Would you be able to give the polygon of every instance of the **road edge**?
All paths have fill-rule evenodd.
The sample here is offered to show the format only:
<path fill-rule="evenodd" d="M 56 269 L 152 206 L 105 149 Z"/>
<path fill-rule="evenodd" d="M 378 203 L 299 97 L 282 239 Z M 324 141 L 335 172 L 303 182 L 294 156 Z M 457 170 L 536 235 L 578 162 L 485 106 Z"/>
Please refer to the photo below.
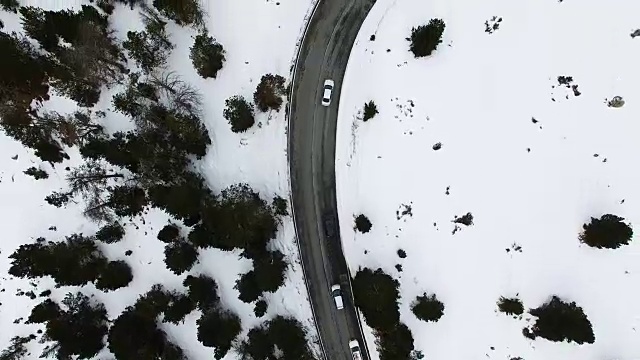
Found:
<path fill-rule="evenodd" d="M 295 77 L 300 56 L 309 27 L 318 7 L 323 0 L 314 0 L 313 8 L 309 16 L 304 18 L 304 28 L 296 45 L 295 58 L 290 75 L 289 89 L 287 103 L 285 107 L 285 119 L 287 126 L 287 147 L 286 151 L 287 161 L 287 169 L 288 175 L 287 179 L 289 190 L 289 201 L 295 236 L 295 241 L 298 249 L 298 253 L 301 258 L 302 251 L 299 240 L 298 231 L 295 218 L 295 210 L 293 204 L 293 189 L 291 179 L 291 168 L 290 149 L 291 147 L 289 133 L 291 117 L 291 111 L 290 111 L 295 89 Z M 327 359 L 322 337 L 320 335 L 317 319 L 313 303 L 310 298 L 310 290 L 307 282 L 306 271 L 304 266 L 304 262 L 300 257 L 300 262 L 303 272 L 303 277 L 307 294 L 307 300 L 312 311 L 313 321 L 316 331 L 322 359 Z"/>

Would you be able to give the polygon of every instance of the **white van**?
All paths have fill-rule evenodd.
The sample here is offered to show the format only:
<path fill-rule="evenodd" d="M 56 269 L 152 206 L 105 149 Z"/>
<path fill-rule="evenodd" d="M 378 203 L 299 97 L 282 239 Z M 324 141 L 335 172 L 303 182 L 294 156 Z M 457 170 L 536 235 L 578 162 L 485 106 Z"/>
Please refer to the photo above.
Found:
<path fill-rule="evenodd" d="M 349 346 L 353 359 L 354 360 L 362 360 L 362 357 L 359 345 L 359 342 L 354 339 L 349 342 Z"/>
<path fill-rule="evenodd" d="M 339 284 L 336 284 L 331 287 L 331 294 L 334 300 L 337 309 L 340 310 L 344 308 L 343 299 L 341 293 L 341 288 Z"/>

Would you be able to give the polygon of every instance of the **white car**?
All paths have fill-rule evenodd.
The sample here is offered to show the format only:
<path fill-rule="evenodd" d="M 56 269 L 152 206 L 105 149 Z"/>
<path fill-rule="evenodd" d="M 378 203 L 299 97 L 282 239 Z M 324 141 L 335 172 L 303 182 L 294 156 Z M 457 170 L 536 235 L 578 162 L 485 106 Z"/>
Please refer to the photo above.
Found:
<path fill-rule="evenodd" d="M 334 82 L 335 81 L 328 79 L 324 81 L 323 92 L 322 105 L 325 106 L 329 106 L 331 102 L 331 97 L 334 86 Z"/>
<path fill-rule="evenodd" d="M 331 287 L 331 294 L 334 300 L 337 309 L 340 310 L 344 308 L 343 300 L 341 292 L 341 288 L 339 284 L 336 284 Z"/>
<path fill-rule="evenodd" d="M 362 360 L 362 357 L 358 341 L 354 339 L 349 342 L 349 346 L 353 359 L 354 360 Z"/>

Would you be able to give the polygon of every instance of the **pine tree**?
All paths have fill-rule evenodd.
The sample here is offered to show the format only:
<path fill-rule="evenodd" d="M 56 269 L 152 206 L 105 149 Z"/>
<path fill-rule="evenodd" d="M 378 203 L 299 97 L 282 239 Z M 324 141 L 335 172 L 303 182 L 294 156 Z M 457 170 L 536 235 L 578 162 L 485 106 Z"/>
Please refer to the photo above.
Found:
<path fill-rule="evenodd" d="M 190 297 L 183 294 L 177 293 L 170 293 L 168 299 L 169 300 L 166 307 L 163 312 L 164 316 L 164 322 L 167 322 L 175 324 L 179 324 L 183 322 L 186 316 L 192 312 L 196 308 L 196 304 Z"/>
<path fill-rule="evenodd" d="M 153 6 L 155 7 L 166 17 L 174 21 L 181 26 L 194 25 L 199 26 L 203 26 L 203 13 L 197 0 L 153 0 Z"/>
<path fill-rule="evenodd" d="M 265 315 L 268 308 L 268 306 L 267 302 L 263 299 L 258 301 L 257 301 L 254 307 L 254 315 L 259 318 L 264 316 Z"/>
<path fill-rule="evenodd" d="M 537 308 L 529 310 L 529 313 L 537 318 L 535 323 L 531 329 L 525 329 L 524 333 L 529 333 L 534 338 L 539 336 L 548 340 L 558 342 L 565 341 L 580 344 L 586 343 L 590 344 L 594 343 L 595 338 L 591 324 L 586 315 L 581 307 L 577 306 L 575 302 L 567 303 L 563 301 L 557 296 L 553 296 L 551 300 Z"/>
<path fill-rule="evenodd" d="M 108 224 L 100 228 L 96 233 L 96 238 L 101 241 L 107 243 L 114 243 L 119 241 L 125 236 L 125 231 L 121 224 L 117 222 L 113 222 L 115 223 Z"/>
<path fill-rule="evenodd" d="M 255 124 L 253 107 L 244 97 L 238 96 L 234 96 L 226 100 L 226 107 L 223 114 L 231 126 L 231 130 L 236 133 L 245 132 Z"/>
<path fill-rule="evenodd" d="M 370 221 L 364 214 L 359 214 L 355 219 L 355 228 L 362 233 L 366 233 L 370 231 L 372 226 L 372 225 Z"/>
<path fill-rule="evenodd" d="M 213 239 L 217 248 L 242 248 L 248 257 L 256 257 L 266 253 L 266 244 L 276 235 L 278 222 L 268 204 L 252 189 L 246 184 L 237 184 L 224 189 L 217 204 L 209 216 L 203 219 L 203 223 L 206 229 L 217 235 Z"/>
<path fill-rule="evenodd" d="M 440 19 L 431 19 L 427 25 L 422 25 L 416 28 L 414 27 L 411 33 L 411 37 L 406 40 L 411 41 L 410 50 L 416 58 L 428 56 L 432 54 L 432 53 L 442 41 L 441 39 L 445 28 L 445 23 Z"/>
<path fill-rule="evenodd" d="M 582 225 L 584 230 L 579 237 L 580 241 L 592 247 L 598 248 L 615 249 L 623 245 L 627 245 L 631 241 L 633 234 L 632 228 L 624 222 L 624 219 L 618 216 L 610 214 L 604 214 L 599 219 L 592 217 L 590 223 Z"/>
<path fill-rule="evenodd" d="M 0 354 L 0 360 L 21 360 L 30 355 L 25 345 L 36 338 L 36 336 L 32 334 L 31 335 L 22 337 L 20 336 L 15 336 L 11 338 L 9 347 L 3 350 Z"/>
<path fill-rule="evenodd" d="M 301 325 L 296 319 L 277 316 L 261 326 L 251 329 L 247 335 L 247 337 L 238 347 L 238 351 L 243 359 L 273 359 L 278 358 L 284 360 L 310 360 L 314 359 L 306 342 L 305 333 Z"/>
<path fill-rule="evenodd" d="M 198 257 L 198 251 L 190 244 L 184 241 L 168 243 L 165 247 L 165 263 L 168 269 L 175 273 L 177 275 L 179 275 L 186 271 L 190 270 L 196 262 Z"/>
<path fill-rule="evenodd" d="M 522 315 L 524 311 L 524 307 L 521 300 L 517 298 L 511 298 L 501 297 L 497 303 L 499 311 L 508 315 L 513 315 L 517 316 Z"/>
<path fill-rule="evenodd" d="M 255 301 L 265 292 L 275 292 L 278 288 L 284 284 L 284 276 L 287 266 L 282 253 L 278 251 L 273 251 L 254 259 L 254 269 L 242 275 L 240 279 L 236 282 L 236 288 L 239 292 L 239 299 L 248 303 Z"/>
<path fill-rule="evenodd" d="M 368 120 L 373 118 L 378 112 L 376 104 L 372 100 L 367 103 L 365 103 L 364 108 L 364 112 L 363 121 L 368 121 Z"/>
<path fill-rule="evenodd" d="M 69 10 L 53 11 L 47 11 L 32 7 L 21 7 L 20 11 L 25 32 L 34 39 L 57 60 L 56 65 L 52 67 L 53 85 L 57 90 L 76 101 L 82 106 L 91 107 L 97 102 L 100 92 L 100 87 L 104 85 L 110 85 L 120 82 L 127 70 L 124 64 L 125 60 L 116 42 L 112 31 L 108 30 L 108 17 L 101 14 L 94 6 L 83 5 L 81 11 L 75 12 Z M 66 42 L 72 46 L 61 46 L 62 40 Z"/>
<path fill-rule="evenodd" d="M 16 0 L 0 0 L 0 7 L 5 11 L 16 13 L 20 6 L 19 2 Z"/>
<path fill-rule="evenodd" d="M 116 319 L 110 329 L 108 337 L 109 349 L 117 359 L 122 360 L 156 359 L 173 360 L 186 360 L 183 350 L 169 341 L 165 332 L 159 328 L 156 322 L 156 315 L 147 313 L 141 310 L 134 308 L 128 308 Z"/>
<path fill-rule="evenodd" d="M 275 196 L 273 199 L 272 204 L 273 211 L 275 215 L 282 216 L 288 216 L 289 214 L 287 202 L 283 197 L 279 196 Z"/>
<path fill-rule="evenodd" d="M 380 333 L 378 343 L 378 348 L 381 360 L 392 360 L 405 359 L 409 360 L 414 349 L 414 339 L 410 330 L 404 323 L 400 323 L 391 330 Z"/>
<path fill-rule="evenodd" d="M 197 329 L 198 339 L 204 346 L 211 347 L 215 347 L 214 354 L 214 359 L 222 359 L 228 352 L 231 348 L 233 342 L 240 333 L 242 328 L 240 320 L 238 316 L 232 313 L 215 309 L 204 313 L 197 321 Z"/>
<path fill-rule="evenodd" d="M 260 111 L 265 112 L 272 110 L 279 111 L 283 102 L 282 96 L 286 96 L 285 79 L 281 75 L 264 74 L 254 93 L 254 102 Z"/>
<path fill-rule="evenodd" d="M 366 322 L 371 327 L 379 331 L 385 331 L 393 329 L 399 322 L 399 308 L 398 304 L 399 294 L 399 282 L 379 269 L 373 271 L 367 267 L 358 271 L 352 282 L 355 303 L 362 312 Z"/>
<path fill-rule="evenodd" d="M 107 313 L 103 304 L 92 301 L 85 295 L 79 292 L 75 294 L 69 293 L 62 302 L 65 308 L 58 308 L 58 313 L 51 313 L 46 321 L 32 321 L 36 322 L 46 322 L 45 338 L 55 343 L 45 349 L 43 354 L 53 354 L 60 359 L 66 359 L 76 355 L 78 359 L 92 359 L 104 348 L 104 337 L 107 333 Z M 31 315 L 30 320 L 36 318 Z"/>
<path fill-rule="evenodd" d="M 202 274 L 197 276 L 188 275 L 184 280 L 183 285 L 188 288 L 188 293 L 189 297 L 198 307 L 201 311 L 205 312 L 216 307 L 219 302 L 219 297 L 217 292 L 218 288 L 217 284 L 214 279 Z"/>
<path fill-rule="evenodd" d="M 157 239 L 163 242 L 168 244 L 180 240 L 180 229 L 177 224 L 169 223 L 162 228 L 157 235 Z"/>
<path fill-rule="evenodd" d="M 107 263 L 106 259 L 97 246 L 92 238 L 85 237 L 80 234 L 74 234 L 67 237 L 65 242 L 47 242 L 42 238 L 38 239 L 35 243 L 22 245 L 9 257 L 12 261 L 9 274 L 19 277 L 34 278 L 46 276 L 52 276 L 59 286 L 73 285 L 78 286 L 97 280 Z"/>
<path fill-rule="evenodd" d="M 224 47 L 219 43 L 205 31 L 202 33 L 196 36 L 194 43 L 190 51 L 190 57 L 194 67 L 200 76 L 204 78 L 216 78 L 219 70 L 221 70 L 226 59 Z"/>
<path fill-rule="evenodd" d="M 418 319 L 428 322 L 436 322 L 443 316 L 444 312 L 444 304 L 436 298 L 437 297 L 433 294 L 429 296 L 425 293 L 422 295 L 417 297 L 411 306 L 411 310 Z"/>
<path fill-rule="evenodd" d="M 129 52 L 129 56 L 134 59 L 144 72 L 149 72 L 158 67 L 164 66 L 168 58 L 170 51 L 174 49 L 174 45 L 170 42 L 166 30 L 166 24 L 155 10 L 145 6 L 141 13 L 145 27 L 145 31 L 136 32 L 132 31 L 127 32 L 127 40 L 123 42 L 123 48 Z"/>
<path fill-rule="evenodd" d="M 49 177 L 47 172 L 41 169 L 35 167 L 31 167 L 24 171 L 24 174 L 34 177 L 34 179 L 38 180 L 42 179 L 46 179 Z"/>
<path fill-rule="evenodd" d="M 125 261 L 121 260 L 109 262 L 102 271 L 95 284 L 98 289 L 105 291 L 115 290 L 129 285 L 133 278 L 132 269 Z"/>

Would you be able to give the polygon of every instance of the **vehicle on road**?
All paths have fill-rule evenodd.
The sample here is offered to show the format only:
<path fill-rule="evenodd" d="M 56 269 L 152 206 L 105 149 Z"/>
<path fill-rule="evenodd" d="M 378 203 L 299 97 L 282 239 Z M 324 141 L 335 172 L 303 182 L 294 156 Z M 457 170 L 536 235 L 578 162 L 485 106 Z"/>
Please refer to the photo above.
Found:
<path fill-rule="evenodd" d="M 335 85 L 333 80 L 328 79 L 324 81 L 323 92 L 322 105 L 325 106 L 329 106 L 331 102 L 331 97 L 334 86 Z"/>
<path fill-rule="evenodd" d="M 343 301 L 341 288 L 339 284 L 336 284 L 331 287 L 331 294 L 334 300 L 337 309 L 340 310 L 344 308 L 344 304 Z"/>
<path fill-rule="evenodd" d="M 335 223 L 333 215 L 331 213 L 327 213 L 323 215 L 323 222 L 325 233 L 326 236 L 331 239 L 334 238 L 335 234 Z"/>
<path fill-rule="evenodd" d="M 358 340 L 354 339 L 349 342 L 349 346 L 353 359 L 354 360 L 362 360 L 362 357 Z"/>

